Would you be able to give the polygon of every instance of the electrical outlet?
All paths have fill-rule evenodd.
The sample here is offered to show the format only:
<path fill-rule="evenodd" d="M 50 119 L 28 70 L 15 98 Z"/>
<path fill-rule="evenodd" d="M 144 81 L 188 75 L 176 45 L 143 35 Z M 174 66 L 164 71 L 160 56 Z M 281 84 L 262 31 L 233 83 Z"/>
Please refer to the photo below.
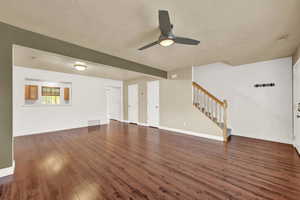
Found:
<path fill-rule="evenodd" d="M 183 124 L 185 127 L 187 123 L 185 122 Z"/>

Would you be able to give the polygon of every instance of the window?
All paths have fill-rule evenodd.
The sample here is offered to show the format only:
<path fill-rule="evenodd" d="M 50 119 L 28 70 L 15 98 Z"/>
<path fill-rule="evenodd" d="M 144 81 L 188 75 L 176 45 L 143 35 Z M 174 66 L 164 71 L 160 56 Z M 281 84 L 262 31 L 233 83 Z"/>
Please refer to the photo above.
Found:
<path fill-rule="evenodd" d="M 53 105 L 60 104 L 60 88 L 58 87 L 50 87 L 42 86 L 42 102 L 40 103 L 44 104 L 48 104 Z"/>
<path fill-rule="evenodd" d="M 57 82 L 47 81 L 39 79 L 36 79 L 26 78 L 24 84 L 24 106 L 71 106 L 72 104 L 72 83 L 70 82 Z"/>

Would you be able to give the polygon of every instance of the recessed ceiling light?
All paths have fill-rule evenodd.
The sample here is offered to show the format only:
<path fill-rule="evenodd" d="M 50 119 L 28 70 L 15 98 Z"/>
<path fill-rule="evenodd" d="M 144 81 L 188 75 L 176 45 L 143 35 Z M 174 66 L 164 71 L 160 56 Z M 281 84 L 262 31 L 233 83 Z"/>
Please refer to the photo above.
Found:
<path fill-rule="evenodd" d="M 87 69 L 87 65 L 85 63 L 81 62 L 77 62 L 74 64 L 74 68 L 79 71 L 85 71 Z"/>

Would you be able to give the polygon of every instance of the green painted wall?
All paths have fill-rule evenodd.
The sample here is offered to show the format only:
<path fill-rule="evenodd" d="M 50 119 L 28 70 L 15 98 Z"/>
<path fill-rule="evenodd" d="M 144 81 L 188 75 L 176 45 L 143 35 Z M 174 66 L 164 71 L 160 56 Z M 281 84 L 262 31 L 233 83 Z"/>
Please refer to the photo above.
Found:
<path fill-rule="evenodd" d="M 0 22 L 0 100 L 0 169 L 12 166 L 12 159 L 13 161 L 12 150 L 13 139 L 12 132 L 12 122 L 13 118 L 12 113 L 12 59 L 12 46 L 15 44 L 32 48 L 46 51 L 88 61 L 102 64 L 119 68 L 151 75 L 163 78 L 167 78 L 167 72 L 141 64 L 133 62 L 86 48 L 39 34 L 25 30 Z"/>
<path fill-rule="evenodd" d="M 11 43 L 7 42 L 7 38 L 1 36 L 0 43 L 0 169 L 3 168 L 10 167 L 12 164 L 12 52 Z"/>

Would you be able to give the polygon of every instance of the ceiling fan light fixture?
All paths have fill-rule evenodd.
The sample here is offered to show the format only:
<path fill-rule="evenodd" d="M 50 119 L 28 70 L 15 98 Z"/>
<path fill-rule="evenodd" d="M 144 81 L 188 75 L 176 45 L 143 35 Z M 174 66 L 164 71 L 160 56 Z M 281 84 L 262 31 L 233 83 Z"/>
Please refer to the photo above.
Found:
<path fill-rule="evenodd" d="M 85 71 L 87 69 L 87 65 L 85 63 L 81 62 L 76 62 L 74 65 L 74 69 L 76 69 L 78 71 Z"/>
<path fill-rule="evenodd" d="M 157 41 L 153 42 L 142 47 L 137 50 L 144 50 L 154 46 L 158 44 L 161 46 L 166 47 L 168 47 L 174 44 L 175 43 L 186 45 L 199 45 L 200 41 L 189 38 L 183 37 L 179 37 L 174 35 L 173 32 L 173 24 L 171 24 L 169 14 L 167 10 L 159 10 L 158 13 L 159 23 L 159 27 L 161 34 L 158 39 Z"/>
<path fill-rule="evenodd" d="M 173 45 L 175 43 L 173 39 L 167 38 L 162 40 L 158 43 L 162 46 L 165 47 L 167 47 Z"/>

